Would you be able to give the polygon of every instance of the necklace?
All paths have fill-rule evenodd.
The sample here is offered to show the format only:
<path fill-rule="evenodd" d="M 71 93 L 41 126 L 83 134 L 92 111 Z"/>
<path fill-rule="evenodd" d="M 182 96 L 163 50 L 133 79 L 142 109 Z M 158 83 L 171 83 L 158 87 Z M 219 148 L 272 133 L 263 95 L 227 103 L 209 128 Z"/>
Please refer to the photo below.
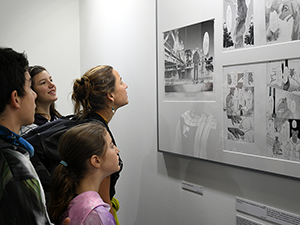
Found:
<path fill-rule="evenodd" d="M 98 112 L 96 113 L 101 116 L 104 120 L 106 124 L 107 125 L 108 125 L 108 121 Z"/>

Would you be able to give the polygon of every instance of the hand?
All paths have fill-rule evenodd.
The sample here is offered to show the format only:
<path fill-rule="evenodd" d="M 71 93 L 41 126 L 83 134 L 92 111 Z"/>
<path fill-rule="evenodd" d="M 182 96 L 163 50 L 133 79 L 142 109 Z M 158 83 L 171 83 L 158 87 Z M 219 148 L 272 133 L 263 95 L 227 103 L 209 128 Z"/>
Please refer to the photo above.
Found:
<path fill-rule="evenodd" d="M 241 123 L 239 122 L 243 119 L 239 116 L 227 115 L 227 117 L 229 120 L 230 118 L 233 126 L 235 123 Z"/>
<path fill-rule="evenodd" d="M 62 225 L 70 225 L 70 218 L 68 217 L 63 221 Z"/>
<path fill-rule="evenodd" d="M 244 136 L 245 133 L 241 130 L 238 128 L 230 127 L 232 128 L 228 128 L 228 130 L 236 139 L 240 139 L 240 136 Z"/>

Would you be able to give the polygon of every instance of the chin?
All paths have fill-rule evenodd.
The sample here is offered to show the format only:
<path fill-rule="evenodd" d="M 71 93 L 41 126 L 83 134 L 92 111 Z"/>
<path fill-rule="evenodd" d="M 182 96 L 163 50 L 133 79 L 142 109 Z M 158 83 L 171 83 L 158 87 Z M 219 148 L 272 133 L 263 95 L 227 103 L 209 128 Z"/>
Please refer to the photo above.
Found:
<path fill-rule="evenodd" d="M 21 126 L 25 126 L 30 125 L 34 123 L 34 119 L 29 121 L 28 121 Z"/>

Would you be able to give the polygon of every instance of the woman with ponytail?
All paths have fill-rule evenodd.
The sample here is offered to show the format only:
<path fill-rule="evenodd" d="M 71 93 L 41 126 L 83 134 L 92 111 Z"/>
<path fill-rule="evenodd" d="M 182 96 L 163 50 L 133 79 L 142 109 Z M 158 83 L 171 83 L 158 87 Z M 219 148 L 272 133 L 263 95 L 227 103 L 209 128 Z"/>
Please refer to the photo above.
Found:
<path fill-rule="evenodd" d="M 129 103 L 126 89 L 129 88 L 122 80 L 118 72 L 112 67 L 107 65 L 102 66 L 97 66 L 88 70 L 81 78 L 74 80 L 72 98 L 74 105 L 74 114 L 80 119 L 88 118 L 100 121 L 103 123 L 111 137 L 114 145 L 117 145 L 108 125 L 118 109 L 128 104 Z M 111 206 L 112 206 L 110 212 L 114 215 L 117 225 L 119 224 L 116 212 L 119 208 L 119 201 L 114 196 L 116 192 L 115 188 L 121 169 L 122 171 L 123 162 L 119 157 L 120 163 L 120 170 L 103 179 L 99 188 L 99 193 L 103 200 Z"/>

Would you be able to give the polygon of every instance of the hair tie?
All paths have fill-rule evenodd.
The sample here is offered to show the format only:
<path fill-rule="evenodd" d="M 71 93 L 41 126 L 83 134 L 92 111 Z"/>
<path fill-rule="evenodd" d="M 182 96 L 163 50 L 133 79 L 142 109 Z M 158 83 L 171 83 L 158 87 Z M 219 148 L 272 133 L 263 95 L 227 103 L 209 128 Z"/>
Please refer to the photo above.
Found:
<path fill-rule="evenodd" d="M 84 85 L 85 81 L 84 77 L 83 79 L 82 77 L 81 80 L 79 82 L 80 85 Z"/>
<path fill-rule="evenodd" d="M 61 160 L 60 163 L 61 164 L 66 167 L 69 165 L 63 160 Z"/>

